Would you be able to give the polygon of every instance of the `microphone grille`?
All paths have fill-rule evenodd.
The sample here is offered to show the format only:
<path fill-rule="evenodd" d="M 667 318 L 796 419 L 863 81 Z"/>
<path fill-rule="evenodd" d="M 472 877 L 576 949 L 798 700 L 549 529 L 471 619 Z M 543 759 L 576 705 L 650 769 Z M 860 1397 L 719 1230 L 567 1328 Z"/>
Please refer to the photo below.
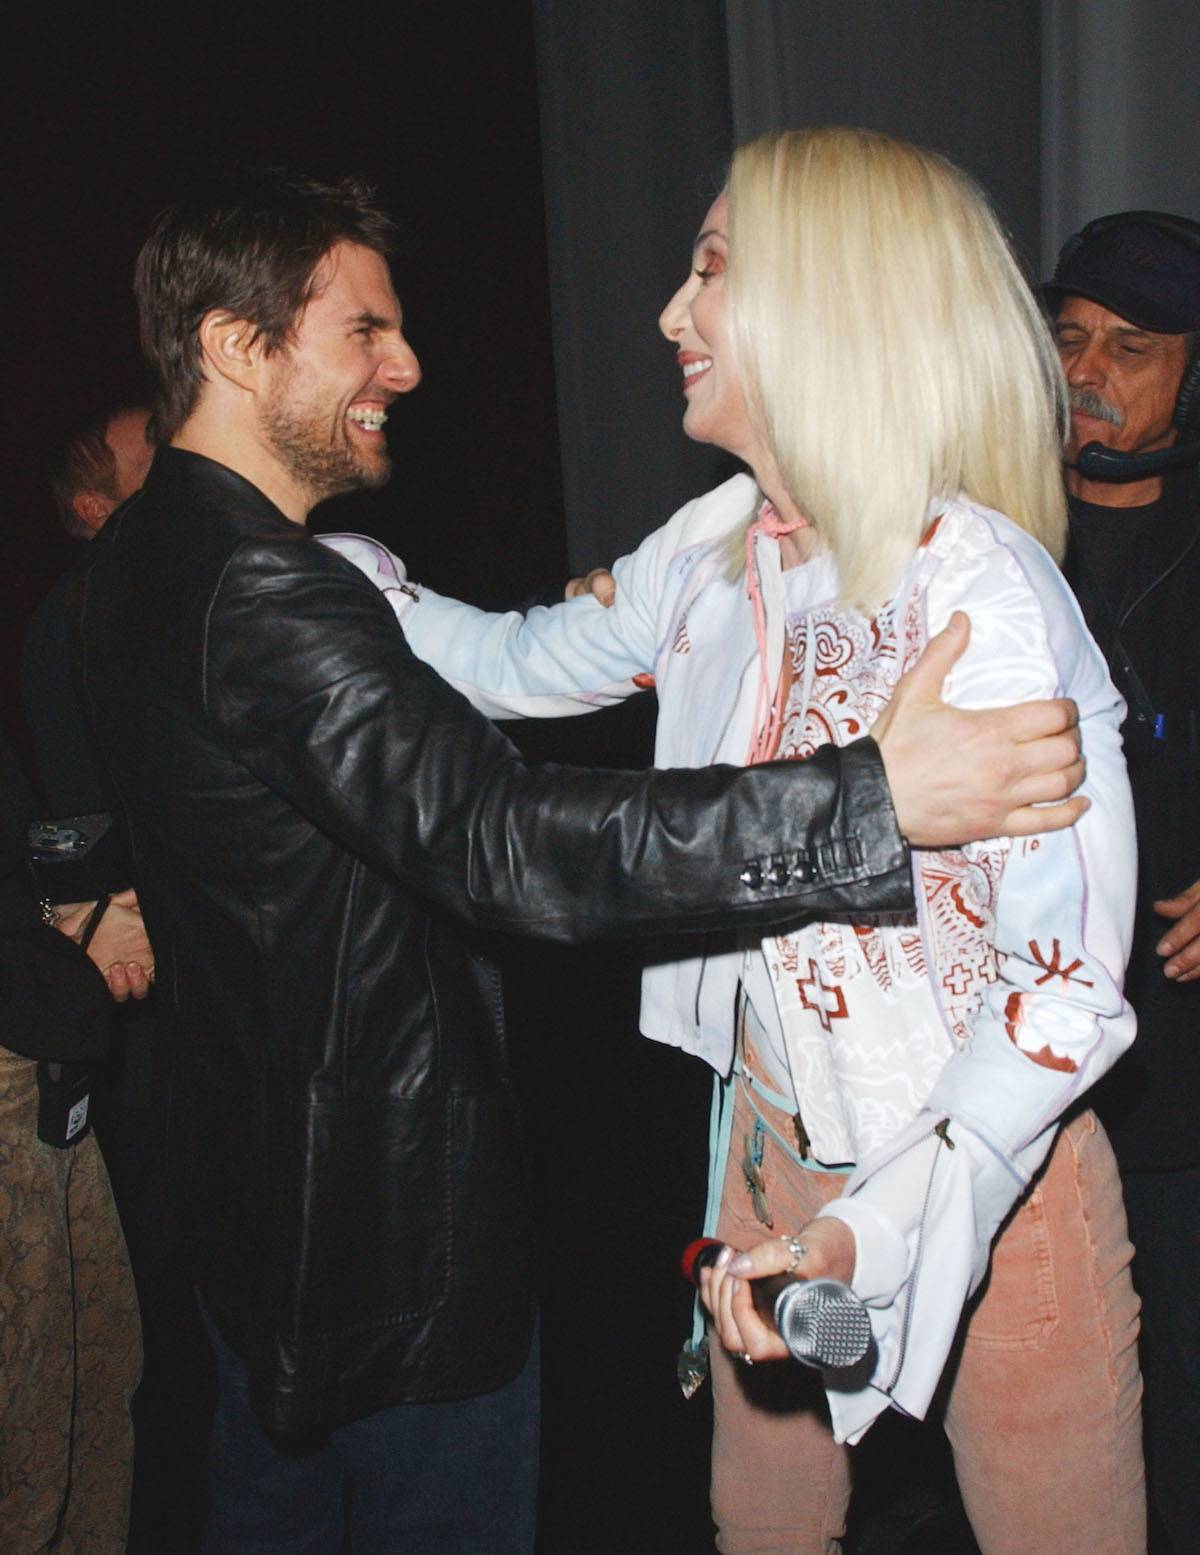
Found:
<path fill-rule="evenodd" d="M 836 1280 L 793 1281 L 780 1295 L 775 1306 L 775 1325 L 793 1357 L 804 1364 L 824 1370 L 842 1369 L 856 1364 L 866 1353 L 873 1338 L 867 1309 L 849 1287 Z"/>

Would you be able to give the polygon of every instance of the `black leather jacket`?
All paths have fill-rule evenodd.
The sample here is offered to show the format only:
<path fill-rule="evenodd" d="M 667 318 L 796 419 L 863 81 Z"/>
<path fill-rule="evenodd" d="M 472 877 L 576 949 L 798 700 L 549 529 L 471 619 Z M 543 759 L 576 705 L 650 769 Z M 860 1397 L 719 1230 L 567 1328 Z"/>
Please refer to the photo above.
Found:
<path fill-rule="evenodd" d="M 526 1354 L 535 1300 L 524 1157 L 505 1057 L 500 987 L 493 969 L 472 946 L 472 931 L 496 928 L 563 940 L 767 924 L 818 909 L 902 909 L 912 904 L 907 851 L 897 831 L 877 751 L 870 741 L 793 766 L 632 774 L 525 768 L 507 740 L 411 653 L 387 603 L 355 568 L 317 543 L 236 473 L 196 454 L 162 451 L 145 486 L 93 541 L 72 599 L 85 701 L 129 828 L 143 906 L 158 959 L 158 995 L 177 1050 L 171 1129 L 188 1196 L 198 1283 L 219 1326 L 250 1364 L 253 1405 L 268 1428 L 290 1432 L 355 1417 L 391 1403 L 481 1394 L 513 1376 Z"/>

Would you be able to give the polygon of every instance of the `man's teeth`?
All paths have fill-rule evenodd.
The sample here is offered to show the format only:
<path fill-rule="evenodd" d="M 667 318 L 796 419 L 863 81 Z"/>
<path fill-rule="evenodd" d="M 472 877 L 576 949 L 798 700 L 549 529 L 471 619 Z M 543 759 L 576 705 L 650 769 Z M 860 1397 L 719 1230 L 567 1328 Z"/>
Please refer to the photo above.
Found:
<path fill-rule="evenodd" d="M 387 412 L 381 408 L 353 407 L 347 411 L 347 418 L 361 425 L 367 430 L 380 431 L 387 419 Z"/>
<path fill-rule="evenodd" d="M 706 358 L 688 362 L 682 365 L 682 372 L 685 379 L 692 377 L 710 368 L 712 364 L 711 359 Z"/>

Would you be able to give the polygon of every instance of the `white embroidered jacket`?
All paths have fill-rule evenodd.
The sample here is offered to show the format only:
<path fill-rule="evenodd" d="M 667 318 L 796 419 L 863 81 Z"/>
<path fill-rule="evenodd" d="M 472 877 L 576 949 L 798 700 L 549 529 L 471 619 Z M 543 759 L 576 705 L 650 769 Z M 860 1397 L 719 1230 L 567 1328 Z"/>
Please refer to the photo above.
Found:
<path fill-rule="evenodd" d="M 871 1308 L 878 1355 L 868 1384 L 829 1391 L 837 1437 L 855 1441 L 890 1400 L 917 1417 L 926 1413 L 967 1298 L 984 1276 L 992 1237 L 1050 1148 L 1057 1120 L 1133 1039 L 1134 1019 L 1119 990 L 1129 946 L 1136 862 L 1133 818 L 1118 731 L 1124 709 L 1068 590 L 1047 553 L 1005 517 L 962 500 L 947 503 L 888 604 L 871 621 L 839 606 L 831 561 L 821 556 L 788 577 L 789 611 L 776 541 L 760 536 L 756 553 L 766 613 L 768 673 L 773 685 L 790 651 L 793 675 L 781 755 L 802 757 L 823 742 L 845 743 L 868 731 L 901 675 L 956 608 L 971 616 L 971 643 L 945 686 L 948 699 L 967 708 L 1066 694 L 1079 704 L 1091 808 L 1074 829 L 1016 842 L 1001 839 L 951 852 L 913 852 L 918 910 L 913 920 L 810 924 L 762 943 L 796 1100 L 819 1161 L 858 1163 L 830 1210 L 853 1228 L 858 1251 L 853 1286 Z M 544 717 L 588 710 L 633 693 L 635 675 L 653 672 L 660 701 L 656 761 L 665 767 L 744 761 L 751 734 L 759 663 L 744 577 L 734 576 L 727 536 L 742 530 L 761 499 L 750 477 L 739 476 L 685 507 L 616 566 L 617 602 L 607 611 L 589 598 L 520 615 L 489 615 L 421 589 L 417 599 L 395 591 L 403 566 L 369 540 L 327 537 L 389 592 L 413 649 L 489 714 Z M 732 1016 L 745 946 L 647 968 L 643 982 L 642 1031 L 702 1056 L 727 1074 L 735 1047 Z M 933 1129 L 948 1119 L 952 1150 Z"/>

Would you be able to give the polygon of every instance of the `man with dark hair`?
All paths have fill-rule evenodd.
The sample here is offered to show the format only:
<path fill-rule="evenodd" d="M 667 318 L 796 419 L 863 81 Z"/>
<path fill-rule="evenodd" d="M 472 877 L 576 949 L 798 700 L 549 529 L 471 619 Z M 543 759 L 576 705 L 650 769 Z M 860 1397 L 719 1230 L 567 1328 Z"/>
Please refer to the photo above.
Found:
<path fill-rule="evenodd" d="M 267 171 L 260 172 L 196 202 L 191 210 L 205 213 L 192 223 L 184 209 L 164 211 L 138 257 L 135 279 L 143 351 L 158 377 L 157 439 L 169 443 L 194 411 L 205 381 L 203 349 L 196 327 L 211 308 L 219 308 L 231 318 L 252 321 L 254 336 L 267 354 L 276 353 L 289 341 L 294 325 L 318 287 L 321 262 L 337 243 L 347 243 L 384 256 L 390 251 L 395 229 L 366 186 L 353 178 L 332 187 Z"/>
<path fill-rule="evenodd" d="M 1193 1296 L 1200 1272 L 1200 711 L 1196 688 L 1200 583 L 1200 377 L 1200 224 L 1164 213 L 1135 211 L 1099 218 L 1068 242 L 1046 289 L 1073 407 L 1066 459 L 1072 541 L 1065 569 L 1129 708 L 1123 732 L 1138 825 L 1139 873 L 1135 934 L 1125 990 L 1138 1015 L 1139 1039 L 1094 1094 L 1121 1164 L 1142 1314 L 1142 1351 L 1150 1499 L 1178 1555 L 1194 1550 L 1200 1533 L 1200 1484 L 1194 1470 L 1195 1443 L 1200 1434 L 1200 1307 Z"/>
<path fill-rule="evenodd" d="M 358 570 L 304 533 L 306 514 L 324 496 L 386 480 L 388 408 L 420 380 L 384 259 L 387 225 L 359 185 L 321 186 L 267 176 L 232 198 L 167 212 L 139 258 L 137 288 L 146 351 L 162 383 L 158 419 L 166 438 L 145 485 L 92 546 L 74 602 L 87 707 L 129 824 L 175 1058 L 172 1140 L 188 1204 L 197 1283 L 211 1320 L 223 1388 L 214 1442 L 211 1550 L 336 1551 L 346 1473 L 353 1483 L 356 1549 L 525 1552 L 532 1546 L 537 1420 L 532 1228 L 495 975 L 479 950 L 478 933 L 495 928 L 559 939 L 725 929 L 789 920 L 815 907 L 892 910 L 912 905 L 905 835 L 920 844 L 1070 824 L 1079 802 L 1063 799 L 1080 777 L 1068 703 L 964 715 L 941 704 L 936 693 L 966 629 L 947 633 L 897 695 L 879 737 L 796 766 L 630 774 L 526 769 L 504 738 L 411 653 L 386 603 Z"/>
<path fill-rule="evenodd" d="M 39 772 L 52 815 L 76 815 L 109 808 L 83 725 L 70 664 L 63 607 L 66 578 L 61 577 L 38 607 L 27 626 L 21 665 L 22 696 Z M 126 405 L 83 425 L 49 463 L 49 478 L 54 501 L 65 530 L 75 539 L 91 541 L 116 508 L 142 486 L 154 452 L 148 440 L 150 411 L 146 406 Z"/>
<path fill-rule="evenodd" d="M 147 438 L 148 410 L 141 406 L 124 406 L 86 427 L 70 440 L 50 466 L 50 483 L 59 515 L 68 534 L 77 539 L 91 539 L 115 508 L 143 484 L 153 453 Z"/>

